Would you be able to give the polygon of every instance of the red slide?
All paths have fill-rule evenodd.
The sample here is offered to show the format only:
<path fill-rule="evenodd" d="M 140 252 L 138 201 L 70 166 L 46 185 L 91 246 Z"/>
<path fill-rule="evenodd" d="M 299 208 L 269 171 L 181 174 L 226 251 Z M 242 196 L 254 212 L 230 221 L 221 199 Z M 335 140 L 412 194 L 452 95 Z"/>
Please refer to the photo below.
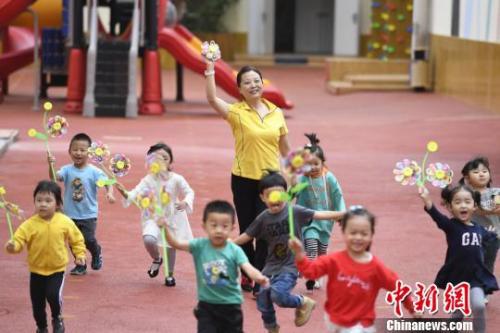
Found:
<path fill-rule="evenodd" d="M 194 36 L 183 26 L 179 25 L 174 29 L 170 28 L 162 28 L 158 35 L 158 42 L 160 47 L 166 50 L 178 61 L 184 66 L 202 75 L 206 67 L 205 63 L 195 43 L 191 42 Z M 228 64 L 221 60 L 215 62 L 216 72 L 215 78 L 218 85 L 237 100 L 241 97 L 236 85 L 236 73 Z M 290 101 L 286 100 L 282 92 L 265 80 L 263 97 L 269 100 L 281 108 L 290 109 L 294 106 Z"/>
<path fill-rule="evenodd" d="M 0 0 L 0 29 L 6 28 L 2 45 L 4 50 L 0 54 L 0 78 L 5 78 L 15 71 L 30 64 L 33 60 L 34 44 L 34 38 L 33 33 L 29 29 L 16 27 L 6 27 L 9 22 L 16 17 L 35 1 L 32 0 Z"/>

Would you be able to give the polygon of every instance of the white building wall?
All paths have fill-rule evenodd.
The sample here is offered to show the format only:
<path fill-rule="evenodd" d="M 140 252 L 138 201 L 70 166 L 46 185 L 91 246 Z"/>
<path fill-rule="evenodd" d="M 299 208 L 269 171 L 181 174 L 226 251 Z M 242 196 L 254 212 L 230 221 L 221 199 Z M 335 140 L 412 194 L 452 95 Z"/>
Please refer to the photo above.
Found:
<path fill-rule="evenodd" d="M 431 17 L 430 29 L 431 33 L 439 35 L 451 36 L 452 18 L 452 4 L 453 0 L 432 0 L 431 3 L 431 9 L 430 13 Z"/>

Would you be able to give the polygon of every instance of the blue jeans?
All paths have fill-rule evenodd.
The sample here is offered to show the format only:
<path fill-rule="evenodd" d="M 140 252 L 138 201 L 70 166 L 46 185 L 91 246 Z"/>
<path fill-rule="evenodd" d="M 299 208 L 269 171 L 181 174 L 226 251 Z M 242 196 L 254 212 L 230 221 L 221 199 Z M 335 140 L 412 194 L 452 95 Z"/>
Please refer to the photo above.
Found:
<path fill-rule="evenodd" d="M 257 296 L 257 306 L 262 315 L 261 316 L 264 322 L 265 328 L 273 328 L 277 326 L 275 311 L 273 303 L 280 307 L 289 308 L 297 308 L 301 306 L 303 302 L 303 297 L 298 295 L 294 295 L 290 293 L 296 284 L 298 275 L 294 273 L 282 273 L 271 277 L 270 278 L 270 287 L 263 289 L 262 288 Z"/>

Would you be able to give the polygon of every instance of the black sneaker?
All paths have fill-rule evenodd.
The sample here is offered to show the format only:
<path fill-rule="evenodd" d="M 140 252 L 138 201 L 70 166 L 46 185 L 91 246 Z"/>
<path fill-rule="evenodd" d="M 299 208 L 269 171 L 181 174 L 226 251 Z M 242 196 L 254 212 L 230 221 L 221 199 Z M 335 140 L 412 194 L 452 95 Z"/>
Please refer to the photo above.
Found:
<path fill-rule="evenodd" d="M 309 291 L 313 291 L 314 287 L 316 283 L 316 281 L 314 280 L 307 280 L 305 284 L 306 285 L 306 289 Z"/>
<path fill-rule="evenodd" d="M 48 333 L 48 329 L 46 327 L 44 328 L 37 328 L 36 333 Z"/>
<path fill-rule="evenodd" d="M 170 276 L 165 279 L 165 285 L 168 287 L 172 287 L 176 286 L 176 281 L 174 277 Z"/>
<path fill-rule="evenodd" d="M 53 333 L 64 333 L 65 331 L 64 322 L 63 324 L 63 319 L 59 318 L 60 319 L 53 319 L 52 321 Z"/>
<path fill-rule="evenodd" d="M 85 275 L 87 272 L 87 266 L 85 265 L 76 265 L 70 272 L 71 275 L 79 275 L 77 276 Z"/>
<path fill-rule="evenodd" d="M 149 276 L 149 277 L 153 278 L 157 276 L 159 272 L 160 266 L 161 266 L 163 262 L 163 258 L 161 256 L 158 260 L 154 260 L 151 265 L 148 271 L 147 272 Z"/>
<path fill-rule="evenodd" d="M 102 267 L 103 262 L 102 255 L 102 251 L 100 248 L 99 255 L 98 255 L 94 257 L 93 255 L 91 262 L 91 268 L 94 270 L 100 270 Z"/>

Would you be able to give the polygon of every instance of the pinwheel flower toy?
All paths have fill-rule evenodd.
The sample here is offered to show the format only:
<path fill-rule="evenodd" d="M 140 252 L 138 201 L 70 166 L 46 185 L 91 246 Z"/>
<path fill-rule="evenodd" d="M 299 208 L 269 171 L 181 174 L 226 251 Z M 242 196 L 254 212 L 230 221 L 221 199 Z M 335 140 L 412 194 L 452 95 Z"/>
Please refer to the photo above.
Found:
<path fill-rule="evenodd" d="M 202 47 L 201 53 L 203 57 L 209 61 L 214 62 L 220 59 L 221 58 L 221 54 L 220 50 L 219 45 L 212 40 L 213 41 L 207 42 L 208 41 L 203 42 Z"/>
<path fill-rule="evenodd" d="M 88 149 L 88 155 L 91 161 L 96 164 L 100 166 L 109 158 L 110 154 L 111 154 L 107 145 L 99 141 L 94 141 Z"/>
<path fill-rule="evenodd" d="M 453 172 L 448 164 L 438 162 L 436 163 L 431 163 L 426 170 L 427 177 L 427 181 L 431 183 L 435 187 L 443 188 L 452 183 Z"/>
<path fill-rule="evenodd" d="M 307 149 L 301 149 L 296 150 L 289 153 L 285 161 L 285 172 L 289 174 L 301 175 L 310 171 L 311 169 L 310 165 L 307 163 L 311 157 L 310 151 Z"/>
<path fill-rule="evenodd" d="M 11 215 L 15 216 L 20 220 L 24 219 L 23 218 L 23 212 L 19 207 L 18 205 L 12 203 L 7 201 L 5 198 L 6 193 L 5 187 L 1 186 L 0 187 L 0 209 L 4 209 L 10 237 L 11 240 L 13 237 L 13 231 L 11 219 Z"/>
<path fill-rule="evenodd" d="M 50 155 L 50 150 L 48 141 L 50 136 L 52 138 L 57 138 L 62 137 L 65 133 L 66 135 L 69 125 L 67 121 L 64 117 L 58 115 L 51 117 L 47 120 L 48 115 L 53 107 L 52 102 L 46 101 L 43 105 L 44 110 L 42 123 L 44 131 L 43 133 L 38 131 L 34 128 L 30 128 L 28 131 L 28 136 L 34 138 L 44 141 L 47 153 Z M 52 170 L 53 179 L 56 179 L 55 172 L 56 171 Z"/>
<path fill-rule="evenodd" d="M 56 116 L 49 118 L 47 124 L 47 131 L 50 136 L 54 138 L 57 138 L 62 136 L 66 134 L 69 126 L 68 123 L 64 117 L 57 115 Z"/>
<path fill-rule="evenodd" d="M 396 166 L 393 172 L 395 176 L 395 180 L 403 185 L 414 185 L 420 179 L 421 175 L 421 169 L 417 162 L 409 159 L 404 159 L 404 160 L 396 163 Z"/>
<path fill-rule="evenodd" d="M 103 169 L 108 177 L 107 179 L 99 179 L 96 184 L 100 187 L 110 185 L 114 185 L 117 181 L 116 177 L 124 177 L 130 171 L 131 167 L 131 162 L 124 154 L 118 153 L 113 156 L 109 161 L 109 166 L 108 170 Z"/>
<path fill-rule="evenodd" d="M 443 188 L 450 184 L 452 182 L 453 172 L 448 164 L 439 162 L 433 163 L 426 166 L 426 163 L 430 153 L 438 152 L 437 151 L 439 147 L 436 141 L 428 141 L 426 148 L 427 148 L 421 166 L 416 161 L 408 159 L 398 162 L 393 170 L 394 178 L 397 182 L 403 185 L 411 185 L 424 186 L 426 182 L 430 182 L 433 186 Z"/>

